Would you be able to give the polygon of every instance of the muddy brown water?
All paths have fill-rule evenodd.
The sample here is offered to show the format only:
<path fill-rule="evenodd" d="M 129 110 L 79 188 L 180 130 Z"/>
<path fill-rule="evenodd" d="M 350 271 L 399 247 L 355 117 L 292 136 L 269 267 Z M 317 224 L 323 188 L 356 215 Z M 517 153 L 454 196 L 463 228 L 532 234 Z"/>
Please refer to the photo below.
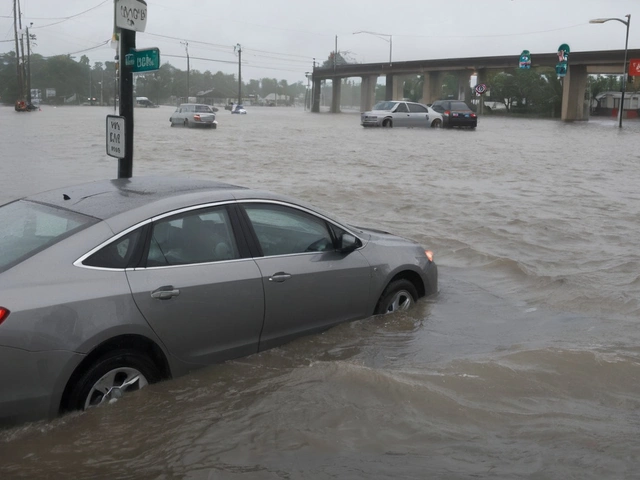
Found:
<path fill-rule="evenodd" d="M 148 387 L 107 407 L 0 431 L 0 478 L 150 479 L 290 479 L 637 478 L 639 465 L 640 395 L 640 121 L 626 121 L 620 131 L 614 119 L 595 118 L 583 123 L 481 116 L 477 130 L 361 129 L 357 113 L 311 114 L 300 109 L 249 107 L 246 117 L 220 110 L 218 130 L 169 128 L 170 107 L 136 109 L 134 175 L 170 174 L 211 178 L 285 193 L 304 199 L 351 223 L 383 228 L 414 239 L 434 251 L 440 270 L 440 292 L 409 312 L 355 321 L 253 356 L 213 366 L 190 375 Z M 10 108 L 0 108 L 0 202 L 49 188 L 117 176 L 117 160 L 105 155 L 105 118 L 113 109 L 98 107 L 45 107 L 39 112 L 19 115 Z"/>

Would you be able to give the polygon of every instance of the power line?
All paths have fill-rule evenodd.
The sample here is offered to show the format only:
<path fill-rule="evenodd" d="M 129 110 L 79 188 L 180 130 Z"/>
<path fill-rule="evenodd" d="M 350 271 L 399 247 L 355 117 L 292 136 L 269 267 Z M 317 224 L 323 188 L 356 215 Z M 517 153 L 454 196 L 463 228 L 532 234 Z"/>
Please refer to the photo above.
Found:
<path fill-rule="evenodd" d="M 37 27 L 33 27 L 33 29 L 39 29 L 44 28 L 62 23 L 66 21 L 84 14 L 97 8 L 112 0 L 105 0 L 97 5 L 77 14 L 72 15 L 67 17 L 60 17 L 61 19 L 60 21 Z M 48 20 L 47 18 L 29 17 L 29 19 L 41 19 Z"/>

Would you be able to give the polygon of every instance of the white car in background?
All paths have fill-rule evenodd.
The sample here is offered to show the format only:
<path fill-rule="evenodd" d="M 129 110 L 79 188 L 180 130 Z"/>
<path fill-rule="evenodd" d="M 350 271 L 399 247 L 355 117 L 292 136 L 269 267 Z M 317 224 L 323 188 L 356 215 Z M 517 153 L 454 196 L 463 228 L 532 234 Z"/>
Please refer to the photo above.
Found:
<path fill-rule="evenodd" d="M 405 101 L 383 101 L 376 104 L 371 111 L 361 113 L 361 126 L 366 127 L 428 127 L 437 128 L 442 126 L 443 122 L 443 116 L 428 106 L 420 103 Z"/>
<path fill-rule="evenodd" d="M 189 128 L 199 126 L 207 127 L 215 129 L 217 126 L 216 115 L 214 109 L 208 105 L 204 104 L 181 104 L 171 116 L 170 118 L 171 126 L 182 125 Z"/>

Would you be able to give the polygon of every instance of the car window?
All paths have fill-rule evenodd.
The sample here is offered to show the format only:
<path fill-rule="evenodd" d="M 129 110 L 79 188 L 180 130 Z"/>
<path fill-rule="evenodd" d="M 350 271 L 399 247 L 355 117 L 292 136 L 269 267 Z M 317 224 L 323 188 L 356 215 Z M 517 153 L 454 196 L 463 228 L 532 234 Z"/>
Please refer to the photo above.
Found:
<path fill-rule="evenodd" d="M 426 113 L 428 112 L 427 108 L 421 105 L 417 104 L 410 103 L 409 105 L 408 103 L 409 111 L 411 112 L 422 113 Z"/>
<path fill-rule="evenodd" d="M 199 113 L 212 113 L 212 111 L 209 106 L 205 105 L 198 105 L 195 107 L 195 111 Z"/>
<path fill-rule="evenodd" d="M 188 212 L 160 220 L 153 224 L 148 256 L 146 262 L 147 267 L 191 264 L 221 261 L 239 258 L 239 254 L 226 208 L 222 207 L 216 207 L 211 209 Z"/>
<path fill-rule="evenodd" d="M 261 204 L 243 206 L 251 222 L 265 256 L 292 254 L 307 252 L 330 251 L 334 250 L 334 244 L 326 222 L 321 219 L 302 211 L 293 208 L 277 205 Z"/>
<path fill-rule="evenodd" d="M 138 242 L 140 239 L 142 229 L 140 228 L 132 232 L 105 246 L 82 262 L 83 265 L 107 268 L 116 268 L 123 269 L 132 266 L 130 263 L 138 246 Z M 139 258 L 139 254 L 136 256 Z"/>
<path fill-rule="evenodd" d="M 395 111 L 395 113 L 402 112 L 402 113 L 407 112 L 409 111 L 405 102 L 400 102 L 397 107 Z"/>
<path fill-rule="evenodd" d="M 395 106 L 396 106 L 397 102 L 388 101 L 384 101 L 378 103 L 374 105 L 373 110 L 391 111 Z"/>
<path fill-rule="evenodd" d="M 433 109 L 437 112 L 442 113 L 444 112 L 446 108 L 444 103 L 442 102 L 435 102 L 432 106 Z"/>
<path fill-rule="evenodd" d="M 0 207 L 0 256 L 0 272 L 9 268 L 76 232 L 96 222 L 96 219 L 65 210 L 26 201 L 16 201 Z"/>

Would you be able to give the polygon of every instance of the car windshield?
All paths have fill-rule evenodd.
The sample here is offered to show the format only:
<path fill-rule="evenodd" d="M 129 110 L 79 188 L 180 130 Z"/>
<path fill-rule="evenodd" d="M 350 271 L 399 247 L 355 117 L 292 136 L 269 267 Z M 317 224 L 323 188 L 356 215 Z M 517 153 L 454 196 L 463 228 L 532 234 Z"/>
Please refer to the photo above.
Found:
<path fill-rule="evenodd" d="M 203 105 L 196 105 L 196 107 L 195 111 L 199 113 L 212 113 L 212 111 L 209 106 Z"/>
<path fill-rule="evenodd" d="M 68 211 L 26 201 L 17 201 L 0 207 L 0 223 L 3 227 L 0 231 L 0 272 L 4 271 L 64 238 L 97 221 L 95 219 Z"/>
<path fill-rule="evenodd" d="M 374 105 L 373 110 L 377 110 L 390 111 L 396 106 L 397 102 L 388 101 L 384 101 L 378 103 Z"/>
<path fill-rule="evenodd" d="M 469 110 L 469 107 L 463 102 L 452 102 L 451 105 L 451 109 L 454 110 Z"/>

